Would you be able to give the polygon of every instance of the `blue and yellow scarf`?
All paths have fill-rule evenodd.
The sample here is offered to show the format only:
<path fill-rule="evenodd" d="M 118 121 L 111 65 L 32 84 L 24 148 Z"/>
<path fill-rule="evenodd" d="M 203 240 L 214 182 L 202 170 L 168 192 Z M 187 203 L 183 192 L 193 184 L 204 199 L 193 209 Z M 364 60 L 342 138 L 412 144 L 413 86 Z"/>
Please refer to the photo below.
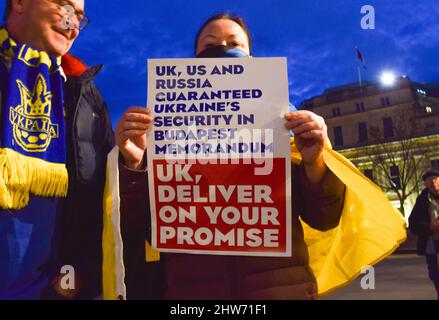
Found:
<path fill-rule="evenodd" d="M 60 65 L 61 59 L 51 56 L 47 53 L 33 49 L 25 44 L 19 44 L 10 37 L 6 29 L 0 28 L 0 54 L 12 58 L 12 63 L 6 90 L 6 98 L 1 109 L 0 162 L 0 208 L 18 210 L 28 205 L 30 195 L 45 197 L 65 197 L 67 193 L 68 175 L 65 163 L 66 161 L 63 102 L 63 77 Z"/>

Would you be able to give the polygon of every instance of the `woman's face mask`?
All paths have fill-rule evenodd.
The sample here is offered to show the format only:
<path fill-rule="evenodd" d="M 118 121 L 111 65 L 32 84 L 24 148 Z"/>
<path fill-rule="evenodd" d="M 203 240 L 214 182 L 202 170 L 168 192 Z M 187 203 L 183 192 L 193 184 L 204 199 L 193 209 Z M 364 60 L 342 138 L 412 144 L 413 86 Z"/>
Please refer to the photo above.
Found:
<path fill-rule="evenodd" d="M 248 57 L 247 53 L 241 49 L 237 47 L 230 47 L 222 45 L 216 45 L 207 48 L 197 54 L 196 58 L 233 58 Z"/>

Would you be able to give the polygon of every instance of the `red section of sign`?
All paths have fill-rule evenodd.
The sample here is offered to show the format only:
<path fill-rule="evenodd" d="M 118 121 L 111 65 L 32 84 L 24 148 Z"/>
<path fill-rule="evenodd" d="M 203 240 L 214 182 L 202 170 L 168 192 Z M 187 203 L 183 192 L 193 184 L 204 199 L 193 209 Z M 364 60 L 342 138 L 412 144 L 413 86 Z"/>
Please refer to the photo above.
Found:
<path fill-rule="evenodd" d="M 237 252 L 235 251 L 281 253 L 286 251 L 287 220 L 286 215 L 286 175 L 285 170 L 286 160 L 281 158 L 267 160 L 273 162 L 271 174 L 265 175 L 255 175 L 255 168 L 262 165 L 239 163 L 241 164 L 204 164 L 196 163 L 187 168 L 185 164 L 179 165 L 168 165 L 165 160 L 153 160 L 156 211 L 151 213 L 155 216 L 157 232 L 156 244 L 158 249 L 166 249 L 216 251 Z M 176 172 L 182 172 L 181 177 Z"/>

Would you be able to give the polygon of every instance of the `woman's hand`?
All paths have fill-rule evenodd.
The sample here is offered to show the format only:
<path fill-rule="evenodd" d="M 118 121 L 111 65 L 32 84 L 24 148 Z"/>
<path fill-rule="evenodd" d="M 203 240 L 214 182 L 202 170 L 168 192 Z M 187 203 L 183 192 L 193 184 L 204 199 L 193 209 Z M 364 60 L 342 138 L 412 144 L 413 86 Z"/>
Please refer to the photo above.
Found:
<path fill-rule="evenodd" d="M 327 131 L 327 127 L 323 118 L 310 111 L 300 110 L 302 111 L 290 112 L 285 114 L 285 125 L 287 129 L 292 130 L 295 136 L 295 142 L 298 149 L 301 154 L 307 177 L 311 183 L 316 184 L 320 182 L 326 170 L 326 166 L 323 159 L 323 152 L 324 146 L 328 138 Z"/>
<path fill-rule="evenodd" d="M 116 126 L 115 134 L 116 142 L 127 166 L 132 169 L 139 169 L 142 165 L 143 156 L 147 146 L 146 134 L 148 130 L 152 125 L 153 119 L 150 115 L 150 109 L 143 107 L 129 107 L 120 119 Z"/>

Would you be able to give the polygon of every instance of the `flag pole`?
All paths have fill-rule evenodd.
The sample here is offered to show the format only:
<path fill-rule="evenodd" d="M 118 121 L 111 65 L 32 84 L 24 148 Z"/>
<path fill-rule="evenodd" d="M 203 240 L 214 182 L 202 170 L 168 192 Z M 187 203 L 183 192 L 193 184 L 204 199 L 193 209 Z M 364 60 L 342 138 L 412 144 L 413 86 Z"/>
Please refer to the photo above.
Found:
<path fill-rule="evenodd" d="M 357 54 L 357 58 L 361 61 L 363 67 L 365 67 L 365 62 L 364 58 L 362 54 L 359 50 L 358 47 L 355 47 L 355 50 Z M 361 69 L 360 65 L 357 65 L 358 76 L 360 89 L 360 92 L 362 92 L 362 80 Z"/>

